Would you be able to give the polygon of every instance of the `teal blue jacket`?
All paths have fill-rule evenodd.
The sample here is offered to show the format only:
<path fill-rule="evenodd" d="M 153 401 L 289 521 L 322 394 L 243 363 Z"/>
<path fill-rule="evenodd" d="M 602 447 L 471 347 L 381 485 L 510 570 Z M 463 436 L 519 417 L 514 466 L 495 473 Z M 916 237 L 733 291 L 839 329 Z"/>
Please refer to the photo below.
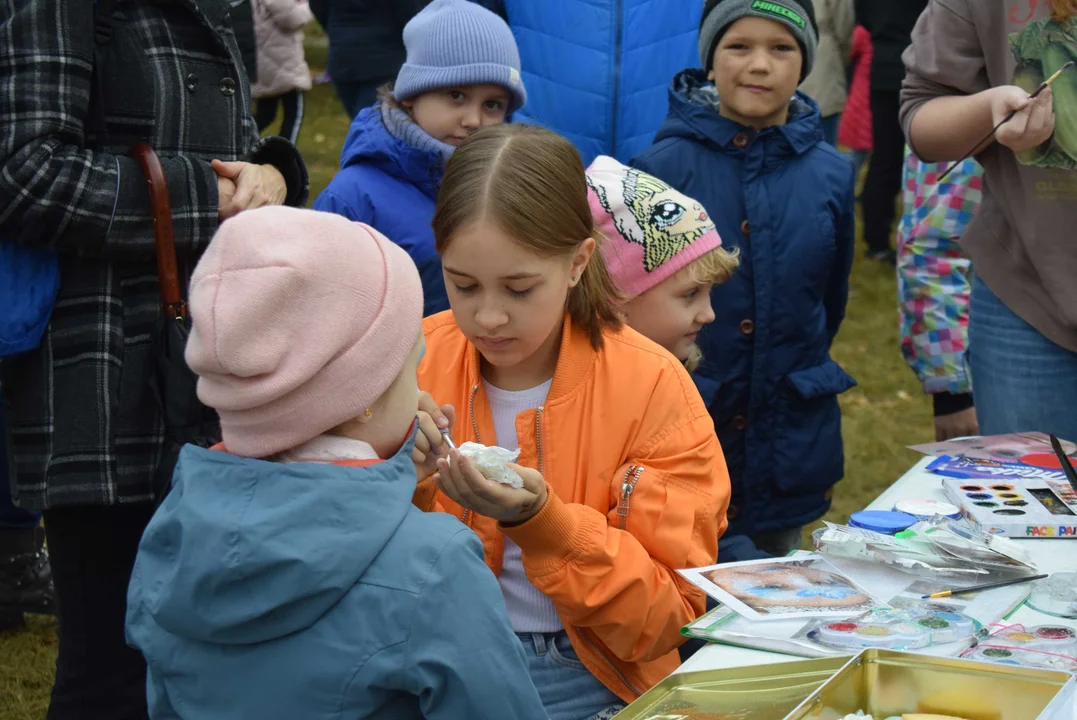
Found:
<path fill-rule="evenodd" d="M 150 718 L 194 720 L 285 720 L 459 718 L 545 719 L 541 702 L 529 677 L 522 645 L 511 630 L 499 584 L 485 564 L 478 536 L 450 515 L 420 512 L 411 502 L 416 483 L 410 441 L 390 460 L 361 468 L 319 464 L 276 464 L 188 446 L 181 453 L 172 491 L 150 523 L 141 542 L 128 594 L 127 641 L 145 655 L 148 665 Z"/>

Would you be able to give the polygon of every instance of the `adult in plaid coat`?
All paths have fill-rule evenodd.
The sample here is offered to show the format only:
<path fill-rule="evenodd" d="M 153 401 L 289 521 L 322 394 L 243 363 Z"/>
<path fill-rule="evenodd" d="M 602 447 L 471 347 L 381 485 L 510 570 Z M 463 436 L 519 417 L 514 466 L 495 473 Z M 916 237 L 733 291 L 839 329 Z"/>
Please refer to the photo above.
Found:
<path fill-rule="evenodd" d="M 147 184 L 139 166 L 125 154 L 136 141 L 148 141 L 161 158 L 168 181 L 181 275 L 185 281 L 222 220 L 242 210 L 266 204 L 302 205 L 308 196 L 308 177 L 296 147 L 279 137 L 260 140 L 250 112 L 250 94 L 230 12 L 238 4 L 230 0 L 121 0 L 116 4 L 111 38 L 95 52 L 94 2 L 62 0 L 1 0 L 0 11 L 0 240 L 56 251 L 62 281 L 50 325 L 38 350 L 6 360 L 0 369 L 13 455 L 15 499 L 21 507 L 43 510 L 59 607 L 59 656 L 49 718 L 145 718 L 145 662 L 125 644 L 123 630 L 127 584 L 139 538 L 153 510 L 152 480 L 163 448 L 162 424 L 149 388 L 152 358 L 150 336 L 160 308 Z M 91 103 L 91 93 L 102 103 L 105 133 L 93 130 Z"/>

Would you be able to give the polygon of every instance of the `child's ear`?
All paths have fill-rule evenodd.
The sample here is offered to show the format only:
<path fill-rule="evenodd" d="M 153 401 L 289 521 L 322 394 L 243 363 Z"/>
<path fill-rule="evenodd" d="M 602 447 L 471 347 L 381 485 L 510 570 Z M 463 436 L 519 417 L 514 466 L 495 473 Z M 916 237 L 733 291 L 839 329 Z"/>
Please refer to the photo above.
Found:
<path fill-rule="evenodd" d="M 596 245 L 594 238 L 588 237 L 580 243 L 573 258 L 570 273 L 570 280 L 569 287 L 573 288 L 578 285 L 587 266 L 594 252 Z"/>
<path fill-rule="evenodd" d="M 708 81 L 713 83 L 715 80 L 715 73 L 713 69 L 712 69 L 708 71 L 707 78 Z"/>

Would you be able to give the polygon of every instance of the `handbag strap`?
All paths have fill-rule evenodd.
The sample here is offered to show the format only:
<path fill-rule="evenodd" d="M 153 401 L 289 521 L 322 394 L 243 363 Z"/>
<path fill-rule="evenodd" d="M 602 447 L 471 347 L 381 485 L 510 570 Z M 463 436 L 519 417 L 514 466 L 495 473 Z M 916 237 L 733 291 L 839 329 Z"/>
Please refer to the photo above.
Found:
<path fill-rule="evenodd" d="M 182 297 L 178 275 L 175 243 L 167 181 L 163 168 L 158 157 L 152 148 L 145 142 L 139 142 L 131 148 L 130 155 L 141 165 L 146 177 L 154 228 L 156 253 L 161 299 L 165 315 L 172 319 L 185 320 L 187 316 L 187 306 Z"/>

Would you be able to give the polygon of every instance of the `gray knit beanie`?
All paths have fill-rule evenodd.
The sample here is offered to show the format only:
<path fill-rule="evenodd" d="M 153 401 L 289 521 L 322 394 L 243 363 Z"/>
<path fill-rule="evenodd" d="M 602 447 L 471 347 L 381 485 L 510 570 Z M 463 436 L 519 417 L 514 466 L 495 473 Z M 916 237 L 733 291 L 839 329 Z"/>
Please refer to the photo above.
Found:
<path fill-rule="evenodd" d="M 800 45 L 804 57 L 800 80 L 804 79 L 810 72 L 814 64 L 818 42 L 818 32 L 812 0 L 711 0 L 705 4 L 699 35 L 699 49 L 702 67 L 706 69 L 711 66 L 716 45 L 730 25 L 745 16 L 754 16 L 776 21 L 788 27 Z"/>
<path fill-rule="evenodd" d="M 526 101 L 526 93 L 521 76 L 521 63 L 518 49 L 511 31 L 503 19 L 493 12 L 468 0 L 434 0 L 404 26 L 403 36 L 407 57 L 394 83 L 394 96 L 399 102 L 436 89 L 477 84 L 493 84 L 502 86 L 511 93 L 509 115 L 519 109 Z"/>

